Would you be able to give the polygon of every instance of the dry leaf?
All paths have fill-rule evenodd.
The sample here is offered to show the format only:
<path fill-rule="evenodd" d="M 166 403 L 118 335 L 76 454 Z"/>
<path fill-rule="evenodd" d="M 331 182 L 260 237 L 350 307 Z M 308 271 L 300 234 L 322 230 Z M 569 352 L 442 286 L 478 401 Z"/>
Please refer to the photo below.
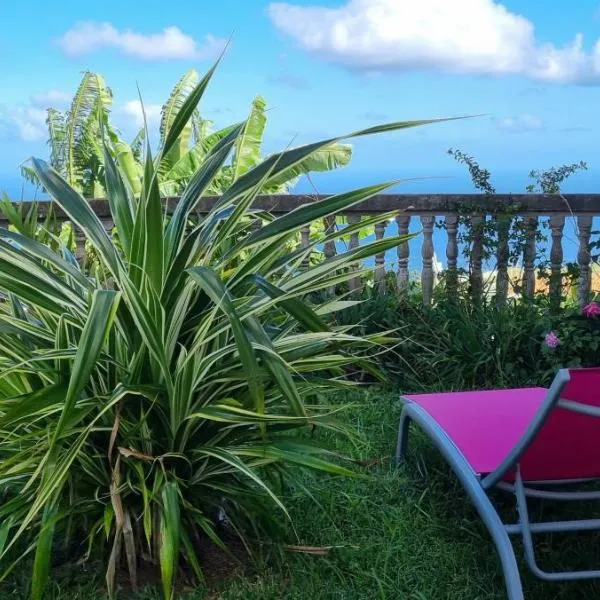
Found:
<path fill-rule="evenodd" d="M 130 448 L 129 449 L 122 447 L 118 447 L 119 453 L 127 458 L 132 457 L 151 462 L 155 459 L 151 456 L 147 455 L 135 450 Z"/>

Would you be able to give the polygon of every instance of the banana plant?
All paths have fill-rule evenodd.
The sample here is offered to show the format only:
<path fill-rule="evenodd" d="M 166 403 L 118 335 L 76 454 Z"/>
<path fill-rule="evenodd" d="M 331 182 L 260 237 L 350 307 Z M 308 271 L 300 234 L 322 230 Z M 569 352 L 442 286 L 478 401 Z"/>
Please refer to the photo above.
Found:
<path fill-rule="evenodd" d="M 131 143 L 126 142 L 109 120 L 113 97 L 103 77 L 97 73 L 85 72 L 70 108 L 65 114 L 51 107 L 47 112 L 48 142 L 50 150 L 50 165 L 61 174 L 72 187 L 87 197 L 103 198 L 106 194 L 104 183 L 104 152 L 99 142 L 102 130 L 111 140 L 111 154 L 123 173 L 128 184 L 136 195 L 140 195 L 144 168 L 141 149 L 146 142 L 146 129 L 142 128 Z M 213 132 L 210 120 L 203 119 L 196 108 L 167 154 L 162 155 L 156 170 L 161 196 L 179 196 L 215 145 L 232 132 L 234 124 Z M 205 193 L 218 196 L 238 178 L 264 160 L 261 149 L 267 119 L 265 99 L 259 96 L 254 99 L 244 130 L 238 138 L 230 163 L 224 164 Z M 302 174 L 336 169 L 348 164 L 353 150 L 348 144 L 333 143 L 271 180 L 261 193 L 286 193 Z M 166 137 L 185 102 L 200 82 L 199 74 L 192 68 L 179 79 L 162 108 L 159 132 L 159 147 L 163 147 Z M 25 177 L 34 182 L 39 183 L 33 170 L 26 165 L 22 170 Z"/>
<path fill-rule="evenodd" d="M 178 196 L 214 145 L 230 133 L 233 126 L 229 126 L 216 131 L 211 130 L 211 122 L 200 117 L 196 110 L 168 155 L 163 157 L 158 168 L 159 176 L 159 188 L 163 196 Z M 263 96 L 257 96 L 252 103 L 243 131 L 237 140 L 230 164 L 224 165 L 212 185 L 206 192 L 210 195 L 220 195 L 240 176 L 264 160 L 261 149 L 267 122 L 267 105 Z M 299 164 L 283 172 L 263 189 L 262 193 L 287 193 L 302 174 L 332 170 L 348 164 L 353 153 L 349 144 L 334 143 L 318 151 Z M 163 144 L 168 126 L 199 79 L 196 71 L 192 69 L 185 74 L 176 85 L 161 112 L 160 143 Z"/>
<path fill-rule="evenodd" d="M 103 152 L 100 142 L 100 128 L 109 126 L 109 113 L 113 102 L 112 92 L 101 75 L 91 72 L 85 72 L 68 110 L 64 113 L 54 108 L 47 109 L 48 144 L 50 148 L 50 163 L 65 179 L 73 187 L 88 197 L 100 197 L 104 195 L 103 176 Z M 22 170 L 25 177 L 34 182 L 39 183 L 33 170 L 26 165 Z"/>
<path fill-rule="evenodd" d="M 342 139 L 419 126 L 432 121 L 395 122 L 283 151 L 256 163 L 247 160 L 249 120 L 238 124 L 211 147 L 184 189 L 172 215 L 164 214 L 157 175 L 165 159 L 171 160 L 213 73 L 214 67 L 193 87 L 166 128 L 156 159 L 146 141 L 140 195 L 135 195 L 116 159 L 114 144 L 108 132 L 99 142 L 103 147 L 104 187 L 119 241 L 116 245 L 85 198 L 68 180 L 68 176 L 40 159 L 32 160 L 33 173 L 71 221 L 83 231 L 101 266 L 92 278 L 68 255 L 12 230 L 0 230 L 0 292 L 8 299 L 0 307 L 0 581 L 26 560 L 31 566 L 31 599 L 42 600 L 55 551 L 72 560 L 103 560 L 109 596 L 115 596 L 117 572 L 128 572 L 132 588 L 138 584 L 140 567 L 158 565 L 165 600 L 172 600 L 181 569 L 201 580 L 203 571 L 197 543 L 204 537 L 223 547 L 218 522 L 224 512 L 230 532 L 243 537 L 249 548 L 258 535 L 267 536 L 290 517 L 281 498 L 281 483 L 293 484 L 300 466 L 342 476 L 351 474 L 320 438 L 307 435 L 316 425 L 343 434 L 324 398 L 329 392 L 357 385 L 344 377 L 347 370 L 364 368 L 378 374 L 366 354 L 388 340 L 385 335 L 354 335 L 349 327 L 337 328 L 326 319 L 329 303 L 319 304 L 318 293 L 358 274 L 349 267 L 400 244 L 402 237 L 383 238 L 307 267 L 304 260 L 313 248 L 339 237 L 339 231 L 313 237 L 308 248 L 290 248 L 287 243 L 307 224 L 333 215 L 388 189 L 394 181 L 334 195 L 269 220 L 260 230 L 251 226 L 258 217 L 251 208 L 258 194 Z M 239 170 L 206 216 L 193 218 L 194 203 L 212 187 L 226 165 Z"/>

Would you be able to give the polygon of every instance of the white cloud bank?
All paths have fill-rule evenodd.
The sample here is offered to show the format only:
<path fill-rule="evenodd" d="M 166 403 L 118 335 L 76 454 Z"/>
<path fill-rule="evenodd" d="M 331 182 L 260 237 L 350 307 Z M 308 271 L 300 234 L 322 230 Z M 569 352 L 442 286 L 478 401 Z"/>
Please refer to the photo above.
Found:
<path fill-rule="evenodd" d="M 19 139 L 26 142 L 34 142 L 47 139 L 48 134 L 46 124 L 47 108 L 51 107 L 63 110 L 71 103 L 71 96 L 61 91 L 53 89 L 32 95 L 29 102 L 10 105 L 0 105 L 0 136 L 12 139 Z"/>
<path fill-rule="evenodd" d="M 28 142 L 40 141 L 47 138 L 47 131 L 45 123 L 46 117 L 46 111 L 30 105 L 22 104 L 23 105 L 5 106 L 0 106 L 0 137 L 8 139 L 18 139 Z"/>
<path fill-rule="evenodd" d="M 120 31 L 110 23 L 86 21 L 77 23 L 62 36 L 57 41 L 60 48 L 69 56 L 78 56 L 98 51 L 107 48 L 116 49 L 123 54 L 146 60 L 189 59 L 201 59 L 214 57 L 224 48 L 226 41 L 211 34 L 207 34 L 201 44 L 175 26 L 169 26 L 158 33 L 144 34 L 128 29 Z"/>
<path fill-rule="evenodd" d="M 268 13 L 276 28 L 296 40 L 303 49 L 330 62 L 357 70 L 374 72 L 388 70 L 404 71 L 422 69 L 483 75 L 523 75 L 535 80 L 554 83 L 600 84 L 600 38 L 589 52 L 584 49 L 582 35 L 578 33 L 569 44 L 560 47 L 536 39 L 534 24 L 524 17 L 512 12 L 495 0 L 350 0 L 338 8 L 300 6 L 280 2 L 269 4 Z"/>

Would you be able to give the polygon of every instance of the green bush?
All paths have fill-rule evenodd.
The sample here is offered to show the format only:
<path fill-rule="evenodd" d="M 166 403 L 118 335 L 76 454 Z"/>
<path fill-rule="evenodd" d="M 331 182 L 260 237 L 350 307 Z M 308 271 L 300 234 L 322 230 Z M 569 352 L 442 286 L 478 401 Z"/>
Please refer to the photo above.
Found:
<path fill-rule="evenodd" d="M 538 295 L 534 300 L 510 299 L 500 308 L 492 297 L 474 303 L 467 295 L 450 296 L 438 285 L 432 307 L 424 308 L 417 284 L 408 296 L 398 298 L 394 277 L 388 277 L 386 293 L 367 286 L 362 293 L 362 302 L 338 316 L 339 324 L 358 322 L 364 334 L 393 330 L 400 340 L 380 356 L 389 381 L 406 391 L 447 390 L 513 387 L 548 384 L 559 367 L 594 366 L 600 364 L 600 317 L 583 315 L 574 301 L 567 302 L 557 311 L 546 296 Z M 559 342 L 556 348 L 549 348 L 544 337 L 551 331 L 557 334 Z"/>
<path fill-rule="evenodd" d="M 344 377 L 348 369 L 372 368 L 360 355 L 383 340 L 378 335 L 357 336 L 326 322 L 332 305 L 307 302 L 306 296 L 350 277 L 349 265 L 400 244 L 402 238 L 387 238 L 303 268 L 308 251 L 340 235 L 336 232 L 313 238 L 310 249 L 289 247 L 300 228 L 384 191 L 390 184 L 372 186 L 309 204 L 276 219 L 250 209 L 259 191 L 338 139 L 330 139 L 278 153 L 237 177 L 204 218 L 190 219 L 196 201 L 211 185 L 246 131 L 247 122 L 233 127 L 208 152 L 171 215 L 165 215 L 156 176 L 189 121 L 213 70 L 189 92 L 170 124 L 155 160 L 147 146 L 141 196 L 134 195 L 116 164 L 109 141 L 104 141 L 104 183 L 119 241 L 116 245 L 84 198 L 42 160 L 32 160 L 34 174 L 64 212 L 84 233 L 95 252 L 94 276 L 84 273 L 65 247 L 58 251 L 16 231 L 0 230 L 0 460 L 0 562 L 4 578 L 25 558 L 32 557 L 31 597 L 40 600 L 54 557 L 104 559 L 109 594 L 114 593 L 116 572 L 125 565 L 134 588 L 140 563 L 158 565 L 166 598 L 171 598 L 179 569 L 203 578 L 197 552 L 200 538 L 207 537 L 219 545 L 222 526 L 249 544 L 258 536 L 273 533 L 287 513 L 276 492 L 294 475 L 291 465 L 347 474 L 309 434 L 316 425 L 339 431 L 323 398 L 328 392 L 353 385 Z M 349 137 L 417 126 L 425 122 L 405 122 L 370 128 Z"/>

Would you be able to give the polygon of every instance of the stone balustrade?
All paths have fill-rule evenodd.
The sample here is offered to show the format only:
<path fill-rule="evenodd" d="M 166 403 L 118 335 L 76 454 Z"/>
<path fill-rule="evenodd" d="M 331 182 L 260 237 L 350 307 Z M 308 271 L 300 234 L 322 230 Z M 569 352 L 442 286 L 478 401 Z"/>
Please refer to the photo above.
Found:
<path fill-rule="evenodd" d="M 588 302 L 590 291 L 591 267 L 590 243 L 594 216 L 600 216 L 600 194 L 539 195 L 535 194 L 485 196 L 477 194 L 465 195 L 443 194 L 409 195 L 381 194 L 324 220 L 324 229 L 328 232 L 344 227 L 339 216 L 348 224 L 356 224 L 361 217 L 397 211 L 394 222 L 380 223 L 374 227 L 374 238 L 381 239 L 392 230 L 401 236 L 415 230 L 420 231 L 420 279 L 424 305 L 431 304 L 436 275 L 434 267 L 434 231 L 440 224 L 445 231 L 445 283 L 451 291 L 458 286 L 460 222 L 470 221 L 470 248 L 466 260 L 471 294 L 481 294 L 484 286 L 484 226 L 493 222 L 496 234 L 494 248 L 495 296 L 500 303 L 505 301 L 509 293 L 509 227 L 512 219 L 519 218 L 523 229 L 523 252 L 519 263 L 522 268 L 521 293 L 528 298 L 534 294 L 536 282 L 536 243 L 541 219 L 547 219 L 550 267 L 549 294 L 560 300 L 563 268 L 563 233 L 566 219 L 574 219 L 577 238 L 576 261 L 579 267 L 578 298 L 582 305 Z M 324 197 L 311 195 L 265 195 L 258 198 L 253 207 L 278 215 Z M 407 291 L 412 272 L 408 265 L 418 257 L 410 256 L 411 246 L 407 240 L 398 245 L 395 264 L 398 292 Z M 90 204 L 108 231 L 113 227 L 107 201 L 90 199 Z M 389 266 L 383 253 L 375 256 L 374 277 L 376 283 L 383 283 Z M 216 199 L 208 197 L 200 199 L 195 208 L 198 215 L 208 212 Z M 329 242 L 322 248 L 326 258 L 334 256 L 337 250 L 334 242 Z M 300 243 L 306 248 L 310 243 L 310 227 L 301 230 Z M 80 258 L 84 252 L 84 237 L 76 230 L 77 253 Z M 351 233 L 347 247 L 355 248 L 361 244 L 359 233 Z M 44 218 L 49 205 L 41 201 L 38 210 L 40 218 Z M 350 291 L 356 291 L 361 285 L 357 276 L 350 281 Z M 178 198 L 167 198 L 165 202 L 170 212 Z M 68 220 L 57 207 L 55 213 L 58 222 Z M 0 214 L 0 228 L 7 224 Z"/>

